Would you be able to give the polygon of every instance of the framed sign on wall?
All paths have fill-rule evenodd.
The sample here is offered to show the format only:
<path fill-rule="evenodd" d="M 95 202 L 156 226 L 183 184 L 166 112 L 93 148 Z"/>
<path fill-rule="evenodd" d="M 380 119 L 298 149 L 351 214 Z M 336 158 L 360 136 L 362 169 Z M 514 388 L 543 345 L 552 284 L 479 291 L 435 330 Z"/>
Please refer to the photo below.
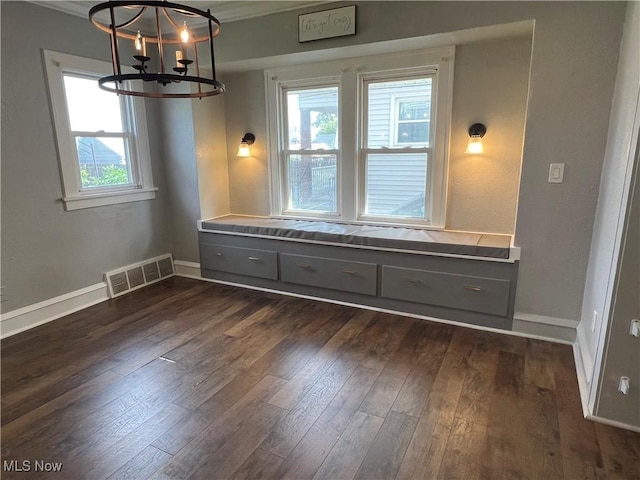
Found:
<path fill-rule="evenodd" d="M 299 15 L 299 43 L 323 39 L 351 35 L 355 35 L 356 5 Z"/>

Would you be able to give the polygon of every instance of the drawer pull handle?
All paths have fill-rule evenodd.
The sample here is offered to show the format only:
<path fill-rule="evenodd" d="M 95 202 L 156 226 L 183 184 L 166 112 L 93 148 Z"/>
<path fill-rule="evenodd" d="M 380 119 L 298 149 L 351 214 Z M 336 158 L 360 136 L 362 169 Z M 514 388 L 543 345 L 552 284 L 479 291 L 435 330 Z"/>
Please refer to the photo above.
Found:
<path fill-rule="evenodd" d="M 342 274 L 343 273 L 354 276 L 357 275 L 357 272 L 353 270 L 345 269 L 342 270 Z"/>
<path fill-rule="evenodd" d="M 478 286 L 469 285 L 465 285 L 464 288 L 464 289 L 478 292 L 482 290 L 482 288 Z"/>
<path fill-rule="evenodd" d="M 224 255 L 220 252 L 217 252 L 215 255 L 219 257 L 223 256 Z"/>
<path fill-rule="evenodd" d="M 411 278 L 404 278 L 405 281 L 414 285 L 419 285 L 423 283 L 420 280 Z"/>
<path fill-rule="evenodd" d="M 299 267 L 306 270 L 312 270 L 312 266 L 310 264 L 302 263 L 301 263 L 297 265 Z"/>
<path fill-rule="evenodd" d="M 249 256 L 248 259 L 252 261 L 260 262 L 261 260 L 261 258 L 259 257 Z"/>

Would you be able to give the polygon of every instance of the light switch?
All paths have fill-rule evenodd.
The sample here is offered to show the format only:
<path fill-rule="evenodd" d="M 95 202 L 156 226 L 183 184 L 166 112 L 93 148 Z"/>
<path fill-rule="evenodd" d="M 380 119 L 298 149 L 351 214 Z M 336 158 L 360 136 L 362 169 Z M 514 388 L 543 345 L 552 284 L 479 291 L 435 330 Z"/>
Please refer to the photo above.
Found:
<path fill-rule="evenodd" d="M 563 181 L 565 163 L 552 163 L 550 165 L 549 172 L 548 183 L 562 183 Z"/>

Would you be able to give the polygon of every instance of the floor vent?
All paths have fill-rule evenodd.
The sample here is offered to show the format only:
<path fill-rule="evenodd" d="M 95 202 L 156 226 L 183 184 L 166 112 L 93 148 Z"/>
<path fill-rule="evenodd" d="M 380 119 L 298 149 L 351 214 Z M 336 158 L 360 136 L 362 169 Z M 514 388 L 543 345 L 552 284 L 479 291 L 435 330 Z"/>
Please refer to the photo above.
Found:
<path fill-rule="evenodd" d="M 110 272 L 106 272 L 105 276 L 109 291 L 110 298 L 116 297 L 164 279 L 175 274 L 174 264 L 171 255 L 165 255 L 121 268 Z"/>

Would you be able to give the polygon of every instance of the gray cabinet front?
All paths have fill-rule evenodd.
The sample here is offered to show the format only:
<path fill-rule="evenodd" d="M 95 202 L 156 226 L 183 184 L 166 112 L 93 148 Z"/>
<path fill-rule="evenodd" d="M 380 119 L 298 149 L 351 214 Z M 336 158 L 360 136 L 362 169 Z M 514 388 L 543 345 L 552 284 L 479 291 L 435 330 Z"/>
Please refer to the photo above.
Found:
<path fill-rule="evenodd" d="M 509 280 L 462 275 L 431 271 L 395 267 L 384 265 L 382 269 L 382 297 L 458 309 L 473 311 L 502 316 L 506 316 L 508 312 L 511 283 Z"/>
<path fill-rule="evenodd" d="M 205 269 L 276 280 L 278 280 L 277 252 L 273 251 L 235 247 L 205 243 L 201 243 L 201 267 Z"/>
<path fill-rule="evenodd" d="M 518 262 L 508 262 L 380 250 L 355 247 L 306 243 L 301 241 L 207 232 L 200 232 L 201 273 L 204 278 L 358 305 L 509 330 L 512 323 L 517 277 Z"/>
<path fill-rule="evenodd" d="M 285 282 L 369 295 L 376 296 L 377 276 L 377 265 L 372 263 L 352 262 L 319 257 L 288 254 L 281 254 L 280 259 L 281 279 Z"/>

